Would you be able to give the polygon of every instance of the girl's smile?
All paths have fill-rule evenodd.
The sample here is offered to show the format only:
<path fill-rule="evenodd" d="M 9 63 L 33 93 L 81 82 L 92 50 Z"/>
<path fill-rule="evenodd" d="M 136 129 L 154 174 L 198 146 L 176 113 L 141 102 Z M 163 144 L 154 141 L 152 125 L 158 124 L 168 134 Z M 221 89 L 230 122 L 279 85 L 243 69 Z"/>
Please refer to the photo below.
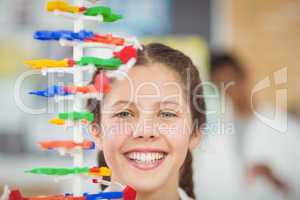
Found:
<path fill-rule="evenodd" d="M 168 155 L 167 151 L 157 148 L 135 148 L 128 151 L 123 154 L 124 156 L 131 165 L 135 168 L 146 171 L 149 170 L 153 170 L 159 167 L 164 161 Z"/>

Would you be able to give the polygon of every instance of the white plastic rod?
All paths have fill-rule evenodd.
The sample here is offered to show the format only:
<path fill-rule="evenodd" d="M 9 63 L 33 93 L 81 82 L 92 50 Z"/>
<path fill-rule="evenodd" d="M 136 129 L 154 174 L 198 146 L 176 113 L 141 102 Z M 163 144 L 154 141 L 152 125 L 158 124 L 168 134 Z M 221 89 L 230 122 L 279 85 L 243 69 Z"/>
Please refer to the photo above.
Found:
<path fill-rule="evenodd" d="M 83 194 L 83 180 L 81 176 L 80 175 L 76 175 L 75 177 L 74 175 L 73 186 L 73 195 L 76 196 L 82 196 Z M 79 143 L 83 142 L 83 130 L 81 125 L 79 122 L 74 124 L 73 135 L 74 142 Z M 83 167 L 84 164 L 83 151 L 82 149 L 78 149 L 74 154 L 73 159 L 73 163 L 74 167 Z M 83 72 L 79 71 L 73 75 L 73 79 L 74 85 L 81 86 L 83 85 Z M 75 61 L 80 60 L 80 59 L 83 55 L 83 48 L 79 46 L 74 46 L 73 49 L 73 58 Z M 73 111 L 81 112 L 84 106 L 84 102 L 79 98 L 75 98 L 74 100 Z M 82 19 L 78 19 L 74 20 L 74 32 L 78 32 L 82 30 L 83 30 L 83 23 Z M 83 0 L 74 0 L 74 4 L 78 6 L 83 6 Z"/>

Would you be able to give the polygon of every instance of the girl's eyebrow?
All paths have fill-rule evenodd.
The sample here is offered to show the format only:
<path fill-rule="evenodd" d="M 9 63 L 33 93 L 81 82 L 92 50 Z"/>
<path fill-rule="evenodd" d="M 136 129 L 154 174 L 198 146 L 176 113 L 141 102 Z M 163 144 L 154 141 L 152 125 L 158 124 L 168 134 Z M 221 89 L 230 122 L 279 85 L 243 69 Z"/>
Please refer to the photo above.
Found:
<path fill-rule="evenodd" d="M 111 106 L 114 107 L 122 105 L 129 105 L 127 106 L 135 105 L 134 102 L 129 101 L 125 100 L 120 100 L 116 102 Z"/>
<path fill-rule="evenodd" d="M 164 101 L 159 103 L 162 105 L 166 105 L 170 104 L 173 105 L 180 106 L 180 104 L 178 102 L 174 101 Z"/>
<path fill-rule="evenodd" d="M 116 102 L 111 106 L 114 106 L 112 107 L 126 104 L 129 105 L 135 105 L 135 103 L 131 101 L 124 100 L 120 100 Z M 175 101 L 164 101 L 160 102 L 156 102 L 159 104 L 162 105 L 169 105 L 167 104 L 175 105 L 179 106 L 179 103 Z"/>
<path fill-rule="evenodd" d="M 178 111 L 182 111 L 183 108 L 181 104 L 176 101 L 163 101 L 162 103 L 161 101 L 159 105 L 162 109 L 165 105 L 166 107 L 171 106 L 169 107 Z"/>
<path fill-rule="evenodd" d="M 120 100 L 116 102 L 110 107 L 114 108 L 123 107 L 135 107 L 136 104 L 134 102 L 125 100 Z M 155 103 L 158 107 L 167 106 L 168 106 L 168 105 L 176 108 L 177 109 L 181 109 L 181 105 L 176 101 L 160 101 Z"/>

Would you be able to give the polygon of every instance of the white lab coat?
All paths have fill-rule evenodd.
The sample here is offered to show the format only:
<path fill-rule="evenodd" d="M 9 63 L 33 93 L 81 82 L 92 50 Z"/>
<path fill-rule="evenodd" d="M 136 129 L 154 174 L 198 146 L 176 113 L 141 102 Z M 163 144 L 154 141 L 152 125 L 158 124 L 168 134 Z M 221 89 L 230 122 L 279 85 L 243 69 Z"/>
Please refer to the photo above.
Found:
<path fill-rule="evenodd" d="M 300 127 L 300 121 L 293 116 L 287 115 L 287 120 L 288 126 L 286 132 L 280 132 L 258 120 L 257 118 L 253 117 L 249 125 L 244 139 L 245 141 L 245 162 L 249 164 L 260 162 L 267 163 L 273 170 L 274 174 L 286 182 L 290 188 L 290 192 L 286 195 L 279 192 L 268 184 L 265 180 L 259 179 L 257 180 L 257 184 L 247 190 L 252 194 L 257 196 L 251 199 L 270 199 L 295 200 L 300 199 Z M 273 123 L 279 123 L 278 121 Z"/>
<path fill-rule="evenodd" d="M 231 107 L 229 103 L 227 112 L 217 120 L 224 122 L 223 125 L 219 125 L 219 131 L 207 133 L 206 134 L 201 145 L 194 153 L 194 170 L 195 190 L 197 199 L 214 200 L 238 200 L 242 199 L 261 200 L 289 200 L 294 200 L 299 199 L 300 179 L 300 145 L 299 124 L 294 118 L 288 118 L 289 125 L 287 133 L 280 133 L 268 126 L 267 126 L 254 116 L 248 119 L 244 131 L 242 139 L 242 153 L 237 151 L 237 136 L 235 122 L 232 112 L 228 111 Z M 253 186 L 246 183 L 245 175 L 245 165 L 261 162 L 270 164 L 275 174 L 287 181 L 292 190 L 288 196 L 285 196 L 270 185 L 266 180 L 259 178 Z"/>

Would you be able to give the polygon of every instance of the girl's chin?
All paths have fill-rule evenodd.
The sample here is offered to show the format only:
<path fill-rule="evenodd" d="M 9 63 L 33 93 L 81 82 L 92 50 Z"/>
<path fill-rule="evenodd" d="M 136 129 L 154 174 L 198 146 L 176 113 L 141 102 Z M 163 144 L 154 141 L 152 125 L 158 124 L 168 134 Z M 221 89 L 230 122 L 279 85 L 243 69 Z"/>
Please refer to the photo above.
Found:
<path fill-rule="evenodd" d="M 124 184 L 132 187 L 139 193 L 146 193 L 160 190 L 168 184 L 169 178 L 173 176 L 176 169 L 171 169 L 174 164 L 172 154 L 167 154 L 161 159 L 155 159 L 158 161 L 150 162 L 141 162 L 136 160 L 130 159 L 125 155 L 117 156 L 117 163 L 120 163 L 116 166 L 112 166 L 112 169 L 115 169 L 115 178 Z"/>
<path fill-rule="evenodd" d="M 124 158 L 122 164 L 123 172 L 122 177 L 127 180 L 125 182 L 134 188 L 138 191 L 144 193 L 150 192 L 154 190 L 160 189 L 164 184 L 165 186 L 165 181 L 170 174 L 169 175 L 171 169 L 169 169 L 170 164 L 170 160 L 169 155 L 166 154 L 163 158 L 152 162 L 143 162 L 135 160 L 129 159 L 128 157 L 124 156 L 122 157 Z"/>
<path fill-rule="evenodd" d="M 145 178 L 147 179 L 140 178 L 140 180 L 135 180 L 131 185 L 129 181 L 129 185 L 137 191 L 137 193 L 145 193 L 143 194 L 149 193 L 153 193 L 160 190 L 166 185 L 164 181 L 162 180 L 157 180 L 156 178 L 155 182 L 152 177 L 152 179 L 148 178 L 150 179 Z"/>

